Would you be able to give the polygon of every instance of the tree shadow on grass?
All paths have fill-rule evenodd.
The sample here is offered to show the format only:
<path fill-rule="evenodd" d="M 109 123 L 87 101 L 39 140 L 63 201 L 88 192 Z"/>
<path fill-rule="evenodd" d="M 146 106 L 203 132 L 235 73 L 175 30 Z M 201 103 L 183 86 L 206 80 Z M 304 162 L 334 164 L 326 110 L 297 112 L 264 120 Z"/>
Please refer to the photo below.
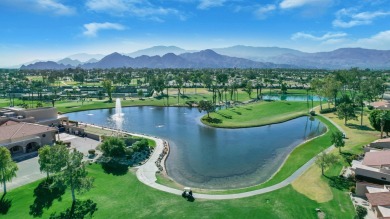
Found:
<path fill-rule="evenodd" d="M 111 160 L 112 161 L 106 162 L 101 163 L 101 165 L 105 173 L 110 174 L 117 176 L 124 175 L 128 172 L 128 166 Z"/>
<path fill-rule="evenodd" d="M 354 129 L 366 131 L 374 131 L 374 129 L 373 129 L 370 127 L 369 127 L 366 125 L 361 126 L 356 124 L 347 124 L 347 125 L 349 128 Z"/>
<path fill-rule="evenodd" d="M 204 119 L 206 121 L 210 123 L 218 124 L 222 123 L 222 120 L 217 118 L 208 117 Z"/>
<path fill-rule="evenodd" d="M 12 204 L 12 200 L 10 200 L 6 198 L 5 199 L 6 194 L 3 194 L 0 200 L 0 214 L 4 214 L 3 215 L 7 214 L 7 213 L 10 208 Z"/>
<path fill-rule="evenodd" d="M 92 217 L 94 213 L 98 210 L 97 206 L 98 205 L 91 200 L 89 199 L 85 201 L 76 200 L 76 202 L 72 204 L 72 206 L 64 211 L 65 212 L 60 212 L 58 215 L 54 213 L 50 215 L 50 219 L 82 219 L 89 215 L 89 217 Z"/>
<path fill-rule="evenodd" d="M 33 216 L 34 217 L 38 217 L 42 216 L 44 208 L 49 209 L 52 205 L 53 201 L 57 199 L 57 200 L 62 201 L 61 197 L 65 192 L 66 187 L 58 185 L 58 186 L 51 188 L 50 185 L 53 181 L 52 179 L 48 179 L 50 180 L 45 180 L 40 183 L 34 190 L 34 195 L 35 199 L 33 204 L 31 205 L 30 206 L 30 210 L 29 214 Z"/>
<path fill-rule="evenodd" d="M 339 190 L 348 190 L 350 187 L 355 186 L 355 182 L 351 179 L 346 178 L 338 176 L 333 176 L 331 177 L 327 177 L 329 180 L 329 184 L 330 186 Z"/>
<path fill-rule="evenodd" d="M 341 152 L 340 154 L 350 166 L 352 162 L 352 161 L 358 159 L 359 156 L 358 155 L 347 152 Z"/>

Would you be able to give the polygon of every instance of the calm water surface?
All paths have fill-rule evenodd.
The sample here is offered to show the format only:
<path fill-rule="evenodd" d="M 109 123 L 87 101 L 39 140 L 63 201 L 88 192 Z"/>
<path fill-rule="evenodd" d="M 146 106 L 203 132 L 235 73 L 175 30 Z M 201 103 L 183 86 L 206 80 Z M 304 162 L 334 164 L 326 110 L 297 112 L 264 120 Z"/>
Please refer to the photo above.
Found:
<path fill-rule="evenodd" d="M 263 100 L 274 100 L 291 101 L 312 101 L 310 100 L 316 101 L 320 101 L 320 97 L 316 96 L 308 95 L 310 96 L 302 95 L 293 95 L 285 94 L 282 94 L 278 95 L 263 95 Z M 322 101 L 326 101 L 326 99 L 321 97 Z"/>
<path fill-rule="evenodd" d="M 200 188 L 216 189 L 239 188 L 258 184 L 265 181 L 275 173 L 289 153 L 298 145 L 304 141 L 325 132 L 327 128 L 317 120 L 312 120 L 307 117 L 301 117 L 284 123 L 253 128 L 235 129 L 218 129 L 205 126 L 199 122 L 201 115 L 197 109 L 169 107 L 153 107 L 145 106 L 123 108 L 124 117 L 122 127 L 126 131 L 146 134 L 160 137 L 170 141 L 171 151 L 166 164 L 168 173 L 171 177 L 182 185 Z M 70 119 L 108 127 L 117 127 L 112 117 L 115 113 L 115 109 L 102 109 L 71 113 L 67 114 Z"/>

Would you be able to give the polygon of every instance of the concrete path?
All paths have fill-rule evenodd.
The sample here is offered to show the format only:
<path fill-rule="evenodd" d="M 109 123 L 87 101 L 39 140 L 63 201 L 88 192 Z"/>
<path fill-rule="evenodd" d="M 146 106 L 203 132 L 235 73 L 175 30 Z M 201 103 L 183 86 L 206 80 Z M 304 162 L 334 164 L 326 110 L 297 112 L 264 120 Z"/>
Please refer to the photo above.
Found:
<path fill-rule="evenodd" d="M 147 162 L 143 165 L 139 167 L 136 173 L 138 179 L 143 183 L 153 188 L 170 193 L 178 195 L 182 195 L 182 190 L 172 188 L 156 183 L 157 179 L 155 174 L 158 169 L 155 163 L 164 148 L 162 139 L 151 138 L 156 141 L 156 147 L 153 154 Z M 289 177 L 281 182 L 272 186 L 264 188 L 246 192 L 233 194 L 223 194 L 219 195 L 213 194 L 203 194 L 195 193 L 193 194 L 194 198 L 215 200 L 234 199 L 243 198 L 253 196 L 270 192 L 284 187 L 290 184 L 305 172 L 309 167 L 315 163 L 316 156 L 314 157 L 306 163 L 296 171 Z M 334 149 L 334 146 L 331 146 L 324 151 L 327 153 Z M 324 117 L 337 127 L 342 131 L 340 127 L 328 118 Z M 147 136 L 142 136 L 145 137 L 152 138 Z"/>

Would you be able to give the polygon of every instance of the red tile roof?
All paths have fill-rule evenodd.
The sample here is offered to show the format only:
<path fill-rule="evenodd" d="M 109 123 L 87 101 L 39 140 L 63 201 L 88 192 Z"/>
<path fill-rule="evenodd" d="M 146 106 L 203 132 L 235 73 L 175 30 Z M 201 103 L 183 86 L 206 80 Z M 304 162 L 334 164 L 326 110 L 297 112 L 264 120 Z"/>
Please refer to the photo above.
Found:
<path fill-rule="evenodd" d="M 58 130 L 55 128 L 37 124 L 29 123 L 22 122 L 17 124 L 4 126 L 0 126 L 0 141 L 1 141 L 9 139 L 19 138 L 24 136 L 28 136 L 35 135 L 49 131 L 57 132 L 56 131 Z"/>
<path fill-rule="evenodd" d="M 382 192 L 378 193 L 366 193 L 368 200 L 372 206 L 390 206 L 390 192 Z"/>
<path fill-rule="evenodd" d="M 0 123 L 0 128 L 2 126 L 6 126 L 18 124 L 20 122 L 13 121 L 9 120 L 11 121 L 7 121 L 1 124 Z"/>
<path fill-rule="evenodd" d="M 369 152 L 365 153 L 365 156 L 362 164 L 368 166 L 377 166 L 386 165 L 390 165 L 390 151 L 381 151 L 377 152 Z"/>

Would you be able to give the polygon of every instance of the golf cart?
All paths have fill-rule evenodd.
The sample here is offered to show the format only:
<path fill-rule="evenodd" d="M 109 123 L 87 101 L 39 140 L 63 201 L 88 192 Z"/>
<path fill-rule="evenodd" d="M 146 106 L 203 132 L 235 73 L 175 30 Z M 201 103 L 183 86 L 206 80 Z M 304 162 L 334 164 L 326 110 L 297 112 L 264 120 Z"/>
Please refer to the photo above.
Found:
<path fill-rule="evenodd" d="M 187 187 L 185 187 L 183 193 L 182 192 L 182 197 L 187 199 L 188 200 L 193 200 L 194 198 L 193 199 L 193 194 L 191 188 Z"/>

